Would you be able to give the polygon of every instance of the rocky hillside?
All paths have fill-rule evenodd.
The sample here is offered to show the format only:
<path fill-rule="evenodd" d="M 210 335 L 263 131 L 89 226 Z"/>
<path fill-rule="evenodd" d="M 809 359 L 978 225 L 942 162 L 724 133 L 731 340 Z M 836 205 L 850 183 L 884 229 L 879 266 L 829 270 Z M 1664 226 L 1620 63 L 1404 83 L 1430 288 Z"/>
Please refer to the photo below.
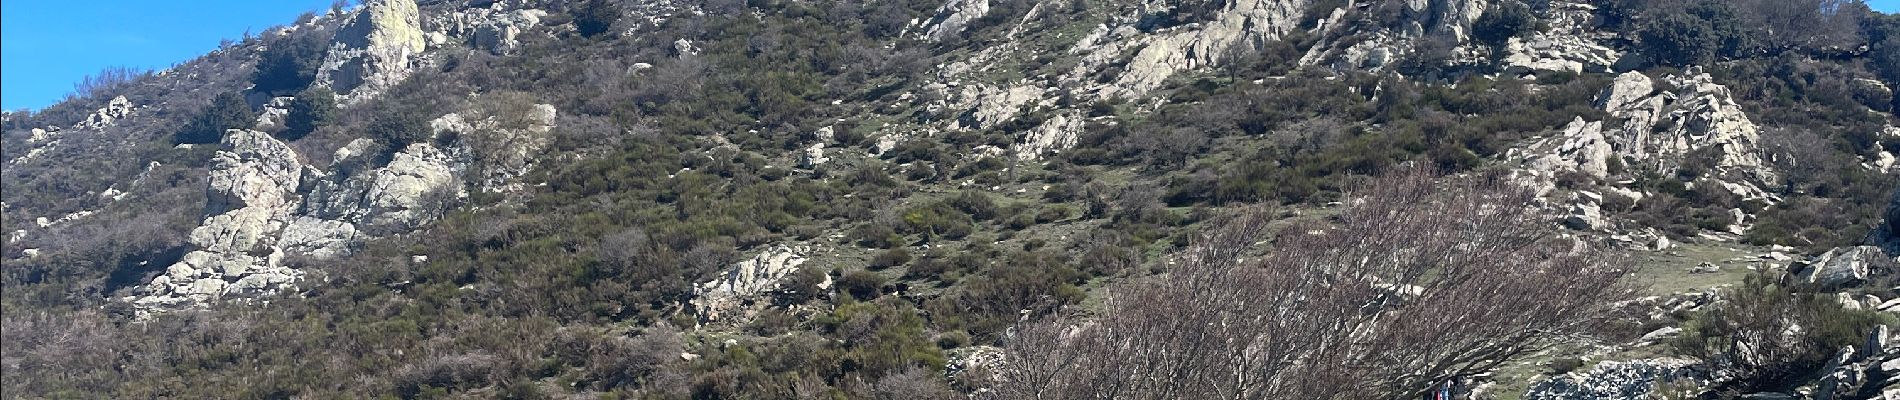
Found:
<path fill-rule="evenodd" d="M 3 115 L 3 392 L 19 397 L 784 398 L 1401 398 L 1444 390 L 1464 399 L 1881 398 L 1900 396 L 1900 290 L 1900 131 L 1893 113 L 1900 104 L 1900 20 L 1848 0 L 999 0 L 839 1 L 376 0 L 306 16 L 161 72 L 106 80 L 58 105 Z"/>

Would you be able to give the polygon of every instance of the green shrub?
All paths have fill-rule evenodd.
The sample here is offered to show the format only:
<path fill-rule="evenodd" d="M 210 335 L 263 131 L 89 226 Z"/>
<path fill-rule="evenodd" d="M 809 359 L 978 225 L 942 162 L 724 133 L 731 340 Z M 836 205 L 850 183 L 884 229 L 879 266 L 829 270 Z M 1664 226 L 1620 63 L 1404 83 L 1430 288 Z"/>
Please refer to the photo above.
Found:
<path fill-rule="evenodd" d="M 305 136 L 322 126 L 332 123 L 336 118 L 337 108 L 334 93 L 330 89 L 322 87 L 311 87 L 297 94 L 291 105 L 285 120 L 285 130 L 279 135 L 286 140 L 296 140 Z"/>
<path fill-rule="evenodd" d="M 861 225 L 852 232 L 858 245 L 874 248 L 889 249 L 904 242 L 904 238 L 898 235 L 896 230 L 886 223 L 872 222 Z"/>
<path fill-rule="evenodd" d="M 905 279 L 925 279 L 948 283 L 953 283 L 964 275 L 978 270 L 987 263 L 986 257 L 991 256 L 980 251 L 969 250 L 951 252 L 940 249 L 933 251 L 918 259 L 906 269 Z"/>
<path fill-rule="evenodd" d="M 880 253 L 872 258 L 866 267 L 875 270 L 880 270 L 895 266 L 903 265 L 907 263 L 912 259 L 910 255 L 904 248 L 895 248 Z"/>
<path fill-rule="evenodd" d="M 905 211 L 901 217 L 906 234 L 921 234 L 934 237 L 942 237 L 950 239 L 959 239 L 970 234 L 975 227 L 970 215 L 943 203 L 939 203 L 926 206 L 915 207 Z"/>
<path fill-rule="evenodd" d="M 825 268 L 812 265 L 808 265 L 793 273 L 781 287 L 779 299 L 790 304 L 800 304 L 819 297 L 826 293 L 819 288 L 829 274 Z"/>
<path fill-rule="evenodd" d="M 610 31 L 612 26 L 620 17 L 620 10 L 611 2 L 607 0 L 586 0 L 573 10 L 573 20 L 577 32 L 586 37 L 592 37 Z"/>
<path fill-rule="evenodd" d="M 1549 368 L 1552 374 L 1564 374 L 1575 370 L 1582 367 L 1584 364 L 1583 360 L 1573 357 L 1563 357 L 1549 361 L 1544 365 Z"/>
<path fill-rule="evenodd" d="M 882 290 L 888 279 L 877 273 L 863 270 L 858 270 L 844 274 L 839 281 L 839 290 L 859 300 L 869 300 L 874 299 L 882 295 Z"/>
<path fill-rule="evenodd" d="M 185 128 L 174 135 L 173 143 L 182 144 L 200 144 L 219 143 L 227 129 L 246 129 L 254 126 L 256 117 L 241 95 L 235 92 L 227 92 L 220 94 L 212 100 L 211 104 L 189 123 Z"/>
<path fill-rule="evenodd" d="M 387 146 L 388 151 L 397 153 L 411 144 L 428 140 L 432 135 L 431 129 L 425 116 L 413 110 L 401 109 L 391 109 L 375 116 L 371 121 L 367 129 L 370 136 Z"/>
<path fill-rule="evenodd" d="M 1667 65 L 1683 66 L 1705 64 L 1719 55 L 1737 57 L 1748 55 L 1755 47 L 1752 41 L 1753 32 L 1748 32 L 1733 6 L 1727 1 L 1699 0 L 1684 6 L 1655 6 L 1648 8 L 1640 26 L 1635 28 L 1640 50 L 1655 62 Z"/>
<path fill-rule="evenodd" d="M 328 48 L 328 37 L 322 36 L 312 33 L 305 33 L 282 38 L 271 42 L 259 55 L 257 66 L 252 75 L 253 91 L 270 94 L 287 93 L 302 90 L 312 82 Z"/>
<path fill-rule="evenodd" d="M 957 210 L 969 215 L 977 221 L 989 220 L 997 216 L 998 207 L 988 194 L 976 191 L 964 191 L 947 200 L 946 203 Z"/>
<path fill-rule="evenodd" d="M 1065 305 L 1080 301 L 1084 293 L 1074 285 L 1083 275 L 1061 261 L 1050 252 L 1017 251 L 1007 254 L 1005 260 L 984 268 L 974 275 L 966 278 L 948 294 L 928 302 L 925 306 L 933 313 L 933 320 L 946 329 L 963 329 L 979 338 L 994 339 L 1022 316 L 1022 311 L 1027 310 L 1033 315 L 1043 315 Z"/>
<path fill-rule="evenodd" d="M 1873 311 L 1844 309 L 1833 293 L 1817 293 L 1794 290 L 1774 283 L 1775 279 L 1761 271 L 1747 277 L 1743 284 L 1723 292 L 1723 300 L 1694 315 L 1685 325 L 1684 333 L 1671 343 L 1677 350 L 1702 359 L 1713 366 L 1738 373 L 1737 379 L 1728 386 L 1747 392 L 1779 389 L 1815 371 L 1841 348 L 1862 343 L 1868 332 L 1876 325 L 1893 323 L 1892 318 Z"/>
<path fill-rule="evenodd" d="M 1486 10 L 1472 25 L 1472 36 L 1480 42 L 1495 47 L 1501 47 L 1511 38 L 1530 31 L 1534 27 L 1535 19 L 1528 7 L 1517 1 L 1504 1 L 1496 4 Z"/>

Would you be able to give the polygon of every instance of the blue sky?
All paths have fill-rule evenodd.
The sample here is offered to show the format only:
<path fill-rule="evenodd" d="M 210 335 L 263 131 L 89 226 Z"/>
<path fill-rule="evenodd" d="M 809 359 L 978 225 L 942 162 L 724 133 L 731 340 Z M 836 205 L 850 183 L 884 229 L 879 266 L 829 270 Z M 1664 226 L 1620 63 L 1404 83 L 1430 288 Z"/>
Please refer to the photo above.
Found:
<path fill-rule="evenodd" d="M 1893 13 L 1900 10 L 1900 0 L 1867 0 L 1866 3 L 1870 5 L 1871 8 L 1886 13 Z"/>
<path fill-rule="evenodd" d="M 260 32 L 269 27 L 291 22 L 302 12 L 327 8 L 332 0 L 196 0 L 180 2 L 141 0 L 8 0 L 0 3 L 0 109 L 42 108 L 63 98 L 81 78 L 110 66 L 127 66 L 159 70 L 215 49 L 222 39 L 241 37 L 245 31 Z M 1874 9 L 1889 13 L 1900 9 L 1900 0 L 1867 0 Z"/>
<path fill-rule="evenodd" d="M 114 65 L 160 70 L 215 49 L 223 38 L 240 38 L 247 29 L 256 34 L 271 26 L 292 23 L 304 11 L 327 9 L 332 0 L 202 0 L 178 1 L 124 0 L 7 0 L 0 3 L 0 109 L 42 108 L 63 98 L 81 78 Z"/>

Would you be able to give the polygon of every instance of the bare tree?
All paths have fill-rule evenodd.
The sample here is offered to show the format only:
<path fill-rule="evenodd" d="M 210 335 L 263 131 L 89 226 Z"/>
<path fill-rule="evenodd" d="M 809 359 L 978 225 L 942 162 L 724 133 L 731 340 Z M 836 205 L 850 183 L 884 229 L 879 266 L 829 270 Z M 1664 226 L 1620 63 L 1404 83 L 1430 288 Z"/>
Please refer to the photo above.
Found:
<path fill-rule="evenodd" d="M 1756 39 L 1773 55 L 1790 50 L 1835 48 L 1846 49 L 1858 45 L 1863 39 L 1859 30 L 1860 20 L 1869 13 L 1869 9 L 1859 1 L 1849 0 L 1742 0 L 1735 3 L 1745 21 L 1760 32 Z"/>
<path fill-rule="evenodd" d="M 1781 173 L 1780 177 L 1785 190 L 1791 192 L 1802 190 L 1826 177 L 1837 175 L 1841 172 L 1833 169 L 1834 166 L 1841 164 L 1839 152 L 1831 146 L 1832 142 L 1818 134 L 1807 130 L 1784 127 L 1772 127 L 1762 131 L 1762 147 L 1776 171 Z"/>
<path fill-rule="evenodd" d="M 998 395 L 1007 399 L 1132 399 L 1397 398 L 1422 393 L 1441 380 L 1489 371 L 1503 362 L 1553 343 L 1556 338 L 1582 333 L 1612 312 L 1611 305 L 1628 293 L 1621 280 L 1629 272 L 1593 246 L 1549 236 L 1548 218 L 1530 205 L 1535 195 L 1491 178 L 1436 179 L 1433 173 L 1417 168 L 1371 181 L 1331 223 L 1296 224 L 1282 231 L 1272 252 L 1250 257 L 1266 236 L 1270 214 L 1258 209 L 1231 220 L 1184 252 L 1169 273 L 1109 291 L 1102 314 L 1091 319 L 1061 319 L 1025 324 L 1012 337 Z"/>
<path fill-rule="evenodd" d="M 150 75 L 150 71 L 126 66 L 105 67 L 95 74 L 86 76 L 74 85 L 72 96 L 80 98 L 99 96 L 118 90 L 122 87 L 139 79 Z"/>

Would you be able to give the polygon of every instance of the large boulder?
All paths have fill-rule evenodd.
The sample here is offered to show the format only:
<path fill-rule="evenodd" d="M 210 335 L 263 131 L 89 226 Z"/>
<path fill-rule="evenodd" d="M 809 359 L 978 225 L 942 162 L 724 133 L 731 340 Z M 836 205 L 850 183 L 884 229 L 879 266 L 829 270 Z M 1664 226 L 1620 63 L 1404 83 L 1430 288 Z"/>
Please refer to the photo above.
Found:
<path fill-rule="evenodd" d="M 1654 81 L 1643 73 L 1631 71 L 1618 75 L 1613 81 L 1610 87 L 1606 88 L 1598 97 L 1597 104 L 1600 108 L 1608 112 L 1627 115 L 1634 111 L 1652 108 L 1651 106 L 1640 104 L 1650 99 L 1650 95 L 1655 92 Z"/>
<path fill-rule="evenodd" d="M 398 83 L 411 72 L 411 58 L 425 50 L 426 40 L 420 25 L 420 13 L 414 0 L 370 0 L 335 35 L 332 46 L 317 73 L 317 83 L 334 89 L 341 103 L 351 104 L 373 96 Z"/>
<path fill-rule="evenodd" d="M 935 15 L 927 22 L 928 26 L 922 36 L 933 41 L 940 41 L 960 34 L 969 23 L 985 16 L 991 7 L 989 0 L 951 0 L 938 8 Z"/>
<path fill-rule="evenodd" d="M 742 321 L 750 316 L 766 296 L 782 290 L 786 279 L 796 273 L 807 260 L 811 251 L 808 247 L 782 245 L 769 248 L 744 261 L 738 263 L 714 280 L 700 284 L 695 290 L 695 297 L 691 303 L 702 320 L 713 322 Z M 830 280 L 828 275 L 819 286 L 829 288 Z"/>
<path fill-rule="evenodd" d="M 364 230 L 380 235 L 411 229 L 440 210 L 431 209 L 434 205 L 426 203 L 428 197 L 438 191 L 459 189 L 459 181 L 456 176 L 457 167 L 455 162 L 446 154 L 425 143 L 417 143 L 395 156 L 389 164 L 375 172 L 370 188 L 365 194 L 362 205 L 364 212 L 361 222 Z"/>
<path fill-rule="evenodd" d="M 295 194 L 300 182 L 302 166 L 296 154 L 284 143 L 263 132 L 244 130 L 230 130 L 221 143 L 228 150 L 220 151 L 211 160 L 209 178 L 207 214 L 212 215 L 239 208 L 252 206 L 275 208 L 283 205 Z"/>
<path fill-rule="evenodd" d="M 1833 249 L 1812 259 L 1791 266 L 1792 277 L 1796 282 L 1815 286 L 1824 290 L 1831 290 L 1858 286 L 1873 277 L 1890 273 L 1893 262 L 1881 248 L 1870 246 L 1858 246 Z"/>
<path fill-rule="evenodd" d="M 1069 113 L 1052 117 L 1025 135 L 1022 141 L 1014 146 L 1015 157 L 1024 160 L 1034 160 L 1045 154 L 1051 153 L 1072 147 L 1077 143 L 1078 138 L 1084 127 L 1085 121 L 1083 116 L 1079 113 Z"/>
<path fill-rule="evenodd" d="M 283 250 L 291 254 L 297 254 L 320 258 L 330 258 L 349 254 L 362 236 L 351 222 L 324 219 L 307 216 L 300 216 L 290 222 L 280 233 L 279 244 Z"/>

